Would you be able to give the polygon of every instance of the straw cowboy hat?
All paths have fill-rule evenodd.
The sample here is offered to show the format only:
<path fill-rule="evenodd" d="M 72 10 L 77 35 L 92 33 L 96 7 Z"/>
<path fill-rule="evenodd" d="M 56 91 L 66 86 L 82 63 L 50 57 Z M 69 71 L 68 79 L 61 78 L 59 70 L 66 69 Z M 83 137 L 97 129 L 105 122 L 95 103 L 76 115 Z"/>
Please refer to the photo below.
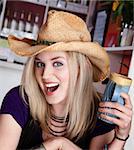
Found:
<path fill-rule="evenodd" d="M 93 72 L 94 72 L 93 76 L 93 80 L 95 81 L 99 81 L 103 80 L 108 76 L 109 72 L 109 58 L 104 48 L 100 46 L 97 42 L 91 42 L 91 36 L 84 21 L 80 18 L 77 16 L 67 12 L 51 10 L 50 12 L 49 10 L 48 17 L 46 23 L 42 25 L 39 32 L 37 41 L 35 41 L 25 38 L 18 38 L 14 36 L 10 35 L 9 35 L 8 39 L 9 45 L 12 51 L 13 51 L 17 54 L 23 56 L 33 56 L 41 52 L 46 51 L 72 51 L 81 53 L 87 56 L 88 56 L 89 59 L 93 66 Z"/>

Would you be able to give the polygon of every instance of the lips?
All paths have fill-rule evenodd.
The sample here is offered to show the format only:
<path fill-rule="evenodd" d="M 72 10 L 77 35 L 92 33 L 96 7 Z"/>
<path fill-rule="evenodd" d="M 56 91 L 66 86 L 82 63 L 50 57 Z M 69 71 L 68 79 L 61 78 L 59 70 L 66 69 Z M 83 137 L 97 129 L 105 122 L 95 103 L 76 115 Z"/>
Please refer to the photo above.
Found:
<path fill-rule="evenodd" d="M 48 95 L 53 93 L 54 92 L 58 89 L 59 85 L 58 83 L 49 83 L 51 84 L 46 84 L 46 94 L 48 94 Z"/>
<path fill-rule="evenodd" d="M 47 88 L 47 91 L 52 92 L 56 91 L 59 86 L 59 85 L 56 86 Z"/>

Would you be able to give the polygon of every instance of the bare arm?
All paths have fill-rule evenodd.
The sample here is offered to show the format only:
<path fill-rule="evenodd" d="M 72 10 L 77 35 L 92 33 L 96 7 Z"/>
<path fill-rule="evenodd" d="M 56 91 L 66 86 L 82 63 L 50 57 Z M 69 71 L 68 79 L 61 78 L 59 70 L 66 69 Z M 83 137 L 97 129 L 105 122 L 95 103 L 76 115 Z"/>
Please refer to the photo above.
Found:
<path fill-rule="evenodd" d="M 113 141 L 114 135 L 114 130 L 111 131 L 105 134 L 94 137 L 91 141 L 89 146 L 89 150 L 103 150 L 104 149 L 104 145 L 106 145 L 107 143 L 107 145 Z"/>
<path fill-rule="evenodd" d="M 56 138 L 50 139 L 47 141 L 43 143 L 45 148 L 47 149 L 45 150 L 55 150 L 53 149 L 58 150 L 82 150 L 82 149 L 66 138 L 62 137 L 58 137 L 60 138 Z M 114 130 L 112 130 L 112 131 L 103 135 L 97 136 L 94 138 L 92 140 L 89 147 L 89 150 L 101 150 L 103 149 L 105 144 L 107 144 L 111 143 L 112 139 L 113 141 L 114 134 Z"/>
<path fill-rule="evenodd" d="M 3 150 L 16 150 L 20 137 L 21 132 L 22 130 L 20 126 L 11 115 L 7 114 L 1 114 L 0 117 L 0 149 Z"/>
<path fill-rule="evenodd" d="M 112 122 L 117 125 L 115 130 L 115 134 L 118 138 L 117 140 L 116 136 L 111 143 L 110 145 L 109 143 L 109 150 L 123 150 L 123 148 L 125 144 L 126 141 L 125 140 L 128 136 L 130 131 L 132 118 L 132 105 L 130 99 L 130 98 L 127 94 L 123 93 L 121 95 L 123 98 L 125 102 L 125 105 L 121 105 L 118 103 L 108 102 L 104 102 L 100 103 L 100 107 L 99 111 L 105 113 L 109 113 L 117 116 L 117 118 L 114 118 L 107 115 L 102 114 L 99 116 L 107 120 Z M 107 108 L 109 107 L 113 109 L 111 109 Z"/>
<path fill-rule="evenodd" d="M 43 143 L 45 148 L 47 149 L 45 150 L 83 150 L 80 148 L 72 142 L 66 138 L 62 137 L 55 137 L 57 138 L 50 139 Z"/>
<path fill-rule="evenodd" d="M 55 150 L 53 149 L 58 150 L 82 150 L 82 149 L 66 138 L 62 137 L 55 137 L 57 138 L 52 138 L 48 140 L 43 143 L 45 148 L 47 149 L 45 150 Z M 91 144 L 90 142 L 89 150 L 96 150 L 100 149 L 99 150 L 103 149 L 105 144 L 107 144 L 111 143 L 112 139 L 113 141 L 114 134 L 114 130 L 112 130 L 112 131 L 103 135 L 98 136 L 92 139 Z"/>

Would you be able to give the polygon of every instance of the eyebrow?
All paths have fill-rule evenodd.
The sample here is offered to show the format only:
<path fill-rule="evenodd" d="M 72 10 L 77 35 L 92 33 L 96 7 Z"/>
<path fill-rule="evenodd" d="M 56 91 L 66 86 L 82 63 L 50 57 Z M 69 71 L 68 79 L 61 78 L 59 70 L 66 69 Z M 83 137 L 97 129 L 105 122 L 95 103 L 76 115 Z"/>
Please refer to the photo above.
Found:
<path fill-rule="evenodd" d="M 50 60 L 55 60 L 61 58 L 66 59 L 62 56 L 58 56 L 53 58 Z M 35 60 L 37 60 L 44 61 L 40 59 L 41 58 L 35 57 Z"/>
<path fill-rule="evenodd" d="M 58 59 L 61 58 L 65 58 L 62 56 L 58 56 L 51 59 L 52 60 Z"/>
<path fill-rule="evenodd" d="M 41 59 L 40 59 L 36 57 L 35 56 L 35 60 L 40 60 L 41 62 Z"/>

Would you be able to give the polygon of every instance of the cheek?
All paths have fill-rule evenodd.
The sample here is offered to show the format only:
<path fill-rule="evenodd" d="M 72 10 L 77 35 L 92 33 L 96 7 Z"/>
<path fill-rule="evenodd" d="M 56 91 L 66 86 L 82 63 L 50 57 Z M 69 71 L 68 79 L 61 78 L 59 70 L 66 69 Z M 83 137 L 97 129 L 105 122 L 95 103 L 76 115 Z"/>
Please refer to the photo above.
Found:
<path fill-rule="evenodd" d="M 66 71 L 62 71 L 62 72 L 59 76 L 59 77 L 61 81 L 62 82 L 66 84 L 70 83 L 69 82 L 69 73 L 66 69 Z"/>
<path fill-rule="evenodd" d="M 36 80 L 38 84 L 38 85 L 42 90 L 43 92 L 44 88 L 44 85 L 42 81 L 42 78 L 40 74 L 36 72 L 35 74 Z"/>
<path fill-rule="evenodd" d="M 35 75 L 37 82 L 38 80 L 39 74 L 37 70 L 35 68 Z"/>
<path fill-rule="evenodd" d="M 35 76 L 38 83 L 40 83 L 42 79 L 42 75 L 41 71 L 35 69 Z"/>

